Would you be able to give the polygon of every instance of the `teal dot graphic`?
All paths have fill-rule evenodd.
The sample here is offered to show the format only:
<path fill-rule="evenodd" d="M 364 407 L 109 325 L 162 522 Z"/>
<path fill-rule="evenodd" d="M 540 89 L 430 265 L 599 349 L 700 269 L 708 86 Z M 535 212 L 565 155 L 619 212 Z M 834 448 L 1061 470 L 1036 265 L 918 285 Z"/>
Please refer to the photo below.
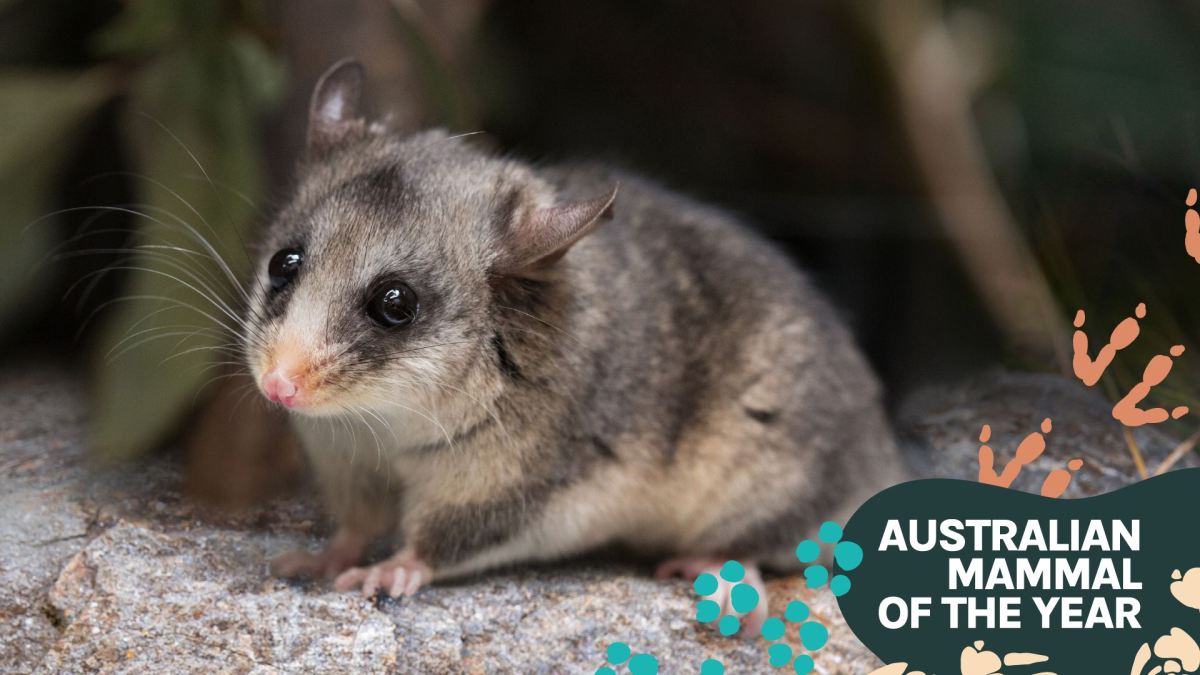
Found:
<path fill-rule="evenodd" d="M 608 646 L 606 653 L 608 662 L 614 665 L 620 665 L 630 658 L 631 651 L 629 646 L 622 642 L 615 642 Z"/>
<path fill-rule="evenodd" d="M 814 565 L 805 569 L 804 575 L 806 579 L 809 588 L 819 588 L 825 584 L 828 580 L 828 570 L 822 565 Z"/>
<path fill-rule="evenodd" d="M 795 623 L 799 623 L 806 620 L 809 616 L 810 612 L 806 604 L 801 601 L 795 600 L 788 604 L 785 610 L 785 618 L 789 621 Z"/>
<path fill-rule="evenodd" d="M 771 645 L 768 649 L 768 656 L 770 665 L 774 667 L 781 667 L 785 665 L 790 661 L 793 654 L 792 648 L 789 645 L 782 643 Z"/>
<path fill-rule="evenodd" d="M 796 555 L 800 562 L 805 563 L 810 563 L 816 561 L 820 554 L 820 547 L 818 543 L 807 539 L 799 543 L 796 549 Z"/>
<path fill-rule="evenodd" d="M 834 575 L 829 584 L 829 586 L 831 591 L 835 597 L 840 597 L 848 593 L 851 587 L 851 582 L 849 578 L 844 575 Z"/>
<path fill-rule="evenodd" d="M 727 581 L 732 582 L 740 582 L 744 577 L 745 571 L 742 565 L 736 561 L 730 560 L 725 563 L 720 571 L 720 576 Z"/>
<path fill-rule="evenodd" d="M 724 675 L 725 671 L 725 666 L 721 661 L 714 659 L 707 659 L 701 664 L 700 675 Z"/>
<path fill-rule="evenodd" d="M 828 631 L 824 625 L 815 621 L 810 621 L 801 625 L 799 631 L 801 641 L 805 648 L 810 651 L 816 651 L 822 648 L 828 640 Z"/>
<path fill-rule="evenodd" d="M 846 571 L 851 571 L 857 568 L 861 564 L 863 557 L 863 550 L 859 545 L 851 541 L 842 541 L 835 546 L 834 555 L 835 561 L 840 568 Z"/>
<path fill-rule="evenodd" d="M 654 675 L 658 674 L 659 668 L 659 660 L 645 653 L 639 653 L 641 654 L 629 659 L 629 671 L 630 675 Z"/>
<path fill-rule="evenodd" d="M 709 573 L 703 573 L 696 578 L 694 582 L 693 587 L 696 593 L 702 596 L 708 596 L 713 594 L 717 591 L 719 583 L 716 577 Z"/>
<path fill-rule="evenodd" d="M 827 521 L 821 525 L 818 534 L 818 538 L 822 541 L 828 543 L 835 543 L 841 540 L 843 533 L 841 526 L 836 523 L 831 521 Z"/>
<path fill-rule="evenodd" d="M 768 641 L 772 641 L 780 639 L 786 631 L 786 627 L 783 621 L 776 617 L 771 617 L 764 622 L 761 629 L 762 637 Z"/>
<path fill-rule="evenodd" d="M 714 621 L 720 615 L 721 609 L 720 605 L 714 601 L 710 600 L 701 600 L 697 605 L 696 620 L 702 623 L 708 623 Z"/>
<path fill-rule="evenodd" d="M 733 587 L 730 596 L 733 609 L 740 614 L 745 614 L 750 612 L 758 605 L 759 599 L 759 595 L 756 589 L 748 584 L 740 583 Z"/>
<path fill-rule="evenodd" d="M 606 666 L 600 668 L 595 671 L 595 675 L 616 675 L 614 670 Z"/>
<path fill-rule="evenodd" d="M 653 655 L 643 653 L 633 656 L 628 665 L 628 668 L 631 675 L 656 675 L 659 670 L 659 665 L 657 660 Z"/>
<path fill-rule="evenodd" d="M 812 672 L 815 666 L 814 660 L 808 654 L 801 654 L 795 661 L 793 665 L 795 672 L 799 675 L 806 675 Z"/>
<path fill-rule="evenodd" d="M 738 618 L 732 615 L 728 615 L 723 617 L 718 624 L 718 629 L 721 634 L 725 636 L 730 636 L 736 633 L 740 627 L 740 622 Z"/>

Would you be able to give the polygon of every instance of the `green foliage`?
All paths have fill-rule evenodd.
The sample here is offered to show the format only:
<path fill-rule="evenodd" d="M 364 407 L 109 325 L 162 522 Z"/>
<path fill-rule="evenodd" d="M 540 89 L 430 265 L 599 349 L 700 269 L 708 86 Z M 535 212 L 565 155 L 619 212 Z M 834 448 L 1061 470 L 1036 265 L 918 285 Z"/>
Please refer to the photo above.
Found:
<path fill-rule="evenodd" d="M 262 153 L 255 124 L 264 108 L 279 95 L 281 74 L 264 47 L 218 12 L 219 3 L 138 2 L 100 41 L 110 51 L 152 54 L 133 81 L 122 124 L 140 174 L 133 179 L 143 219 L 135 253 L 127 263 L 132 272 L 124 300 L 104 324 L 96 381 L 92 447 L 105 460 L 132 456 L 155 444 L 177 424 L 220 364 L 234 359 L 242 292 L 239 282 L 251 263 L 245 240 L 264 187 Z"/>
<path fill-rule="evenodd" d="M 0 134 L 0 202 L 5 206 L 0 212 L 0 317 L 11 315 L 39 279 L 38 270 L 31 270 L 31 263 L 44 258 L 53 243 L 48 217 L 34 223 L 49 207 L 49 194 L 61 165 L 72 148 L 71 140 L 79 130 L 81 122 L 113 92 L 113 82 L 103 71 L 95 70 L 80 74 L 13 72 L 0 73 L 0 120 L 4 121 L 5 134 Z"/>
<path fill-rule="evenodd" d="M 260 36 L 256 4 L 246 0 L 133 0 L 91 41 L 96 63 L 75 74 L 0 71 L 0 117 L 6 124 L 0 139 L 0 200 L 6 205 L 0 218 L 0 320 L 10 315 L 47 280 L 30 272 L 55 246 L 51 197 L 58 188 L 65 161 L 77 151 L 80 128 L 102 104 L 118 96 L 122 151 L 132 164 L 129 180 L 136 203 L 130 207 L 135 235 L 127 254 L 111 267 L 126 272 L 120 298 L 99 314 L 102 323 L 94 351 L 92 437 L 95 456 L 107 460 L 131 457 L 158 444 L 188 412 L 214 368 L 233 359 L 243 290 L 239 280 L 250 264 L 245 242 L 263 191 L 265 170 L 257 124 L 282 91 L 284 73 Z"/>

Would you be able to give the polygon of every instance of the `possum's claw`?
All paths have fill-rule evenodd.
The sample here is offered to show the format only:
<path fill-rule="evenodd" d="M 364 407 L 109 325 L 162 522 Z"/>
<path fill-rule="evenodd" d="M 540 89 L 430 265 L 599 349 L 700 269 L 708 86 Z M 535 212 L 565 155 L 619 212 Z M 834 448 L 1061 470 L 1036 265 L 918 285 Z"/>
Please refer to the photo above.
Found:
<path fill-rule="evenodd" d="M 353 567 L 340 574 L 334 582 L 334 588 L 340 592 L 360 588 L 363 596 L 369 598 L 382 590 L 392 597 L 411 596 L 432 579 L 432 571 L 430 567 L 416 558 L 411 552 L 403 551 L 375 565 L 364 567 Z"/>

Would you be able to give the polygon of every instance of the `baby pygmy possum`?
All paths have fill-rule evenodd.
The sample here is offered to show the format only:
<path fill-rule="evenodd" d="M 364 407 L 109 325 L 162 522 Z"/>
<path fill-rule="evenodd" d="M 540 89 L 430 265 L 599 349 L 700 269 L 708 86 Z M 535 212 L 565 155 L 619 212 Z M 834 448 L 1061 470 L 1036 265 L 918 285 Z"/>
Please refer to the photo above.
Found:
<path fill-rule="evenodd" d="M 875 379 L 836 313 L 786 257 L 728 216 L 637 177 L 592 165 L 541 167 L 477 150 L 469 140 L 438 130 L 403 136 L 359 116 L 362 67 L 344 60 L 322 76 L 312 97 L 306 152 L 294 192 L 265 233 L 244 339 L 246 360 L 264 396 L 288 408 L 337 530 L 323 552 L 285 554 L 271 564 L 279 577 L 328 577 L 337 588 L 410 595 L 427 583 L 511 564 L 559 559 L 605 546 L 662 562 L 658 573 L 695 575 L 735 557 L 762 591 L 758 565 L 784 569 L 798 565 L 793 548 L 823 520 L 843 518 L 868 496 L 900 479 L 901 467 Z M 385 540 L 395 554 L 371 565 L 363 560 L 369 546 Z"/>

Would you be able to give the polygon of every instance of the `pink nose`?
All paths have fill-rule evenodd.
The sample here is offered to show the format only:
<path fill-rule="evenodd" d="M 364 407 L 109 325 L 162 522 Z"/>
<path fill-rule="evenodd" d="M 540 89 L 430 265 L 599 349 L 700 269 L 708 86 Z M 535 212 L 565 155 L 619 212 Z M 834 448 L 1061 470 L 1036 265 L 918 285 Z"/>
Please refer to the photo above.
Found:
<path fill-rule="evenodd" d="M 277 370 L 271 370 L 262 376 L 262 388 L 266 395 L 271 401 L 278 402 L 290 408 L 295 402 L 298 392 L 297 385 Z"/>

